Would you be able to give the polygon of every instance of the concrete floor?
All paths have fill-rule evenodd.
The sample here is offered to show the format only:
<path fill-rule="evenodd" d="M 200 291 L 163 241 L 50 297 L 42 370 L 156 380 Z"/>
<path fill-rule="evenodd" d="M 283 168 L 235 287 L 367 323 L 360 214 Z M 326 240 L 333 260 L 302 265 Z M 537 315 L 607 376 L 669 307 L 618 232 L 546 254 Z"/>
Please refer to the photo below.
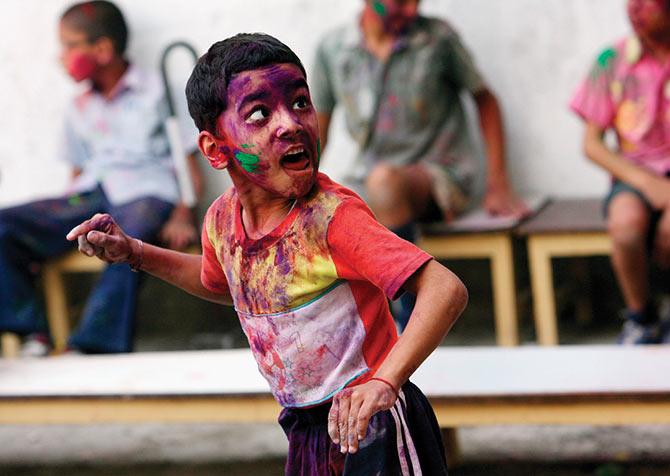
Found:
<path fill-rule="evenodd" d="M 102 476 L 123 474 L 144 476 L 227 475 L 281 475 L 287 443 L 278 425 L 152 425 L 57 426 L 0 426 L 0 476 L 30 475 L 35 476 Z M 497 476 L 582 476 L 670 476 L 670 427 L 656 426 L 624 427 L 512 427 L 467 428 L 458 430 L 463 459 L 462 464 L 450 473 L 456 476 L 486 475 Z M 136 341 L 138 350 L 178 350 L 243 346 L 245 341 L 235 317 L 220 308 L 175 293 L 166 285 L 148 279 L 142 294 Z M 573 319 L 571 292 L 557 294 L 562 315 L 560 334 L 564 344 L 613 342 L 620 325 L 616 318 L 616 310 L 620 304 L 607 262 L 596 260 L 592 268 L 595 276 L 588 292 L 593 294 L 593 319 L 587 322 Z M 493 344 L 493 323 L 491 318 L 490 287 L 481 277 L 488 275 L 487 263 L 456 264 L 454 271 L 465 279 L 470 290 L 470 305 L 447 339 L 445 345 Z M 522 343 L 534 342 L 527 291 L 522 290 L 527 278 L 520 273 L 520 322 Z M 558 264 L 557 283 L 572 270 Z M 81 306 L 81 301 L 73 300 L 73 306 Z M 155 299 L 157 294 L 165 295 L 165 299 Z"/>

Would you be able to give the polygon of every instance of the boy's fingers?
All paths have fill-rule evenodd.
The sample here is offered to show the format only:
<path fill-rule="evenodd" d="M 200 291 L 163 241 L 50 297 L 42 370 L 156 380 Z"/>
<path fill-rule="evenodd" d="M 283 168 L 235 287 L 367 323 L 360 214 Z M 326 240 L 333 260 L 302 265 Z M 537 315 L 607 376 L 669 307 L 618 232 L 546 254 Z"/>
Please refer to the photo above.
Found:
<path fill-rule="evenodd" d="M 335 397 L 332 404 L 328 416 L 328 432 L 330 437 L 334 444 L 339 444 L 339 429 L 338 425 L 339 415 L 339 406 L 338 401 Z"/>
<path fill-rule="evenodd" d="M 114 238 L 111 236 L 101 232 L 97 231 L 90 231 L 86 236 L 87 241 L 94 245 L 94 246 L 104 248 L 110 245 L 114 242 Z"/>
<path fill-rule="evenodd" d="M 95 214 L 92 218 L 83 222 L 75 227 L 66 235 L 66 239 L 72 241 L 81 235 L 83 235 L 93 230 L 97 230 L 108 231 L 113 223 L 111 216 L 104 214 Z"/>
<path fill-rule="evenodd" d="M 340 443 L 340 450 L 342 453 L 346 453 L 348 449 L 348 424 L 350 405 L 350 394 L 346 389 L 340 393 L 339 404 L 339 419 L 338 419 Z"/>
<path fill-rule="evenodd" d="M 363 440 L 366 436 L 370 420 L 372 416 L 372 406 L 367 401 L 362 404 L 358 414 L 356 426 L 357 435 L 359 440 Z"/>
<path fill-rule="evenodd" d="M 66 235 L 66 240 L 72 241 L 83 235 L 87 233 L 92 230 L 91 224 L 91 220 L 87 220 L 76 226 Z"/>
<path fill-rule="evenodd" d="M 357 426 L 358 417 L 362 402 L 360 398 L 353 396 L 351 399 L 347 424 L 348 432 L 347 438 L 348 452 L 351 453 L 356 453 L 358 449 L 358 440 L 359 442 Z"/>
<path fill-rule="evenodd" d="M 79 235 L 77 238 L 79 251 L 88 256 L 91 257 L 95 255 L 96 251 L 92 245 L 87 241 L 85 235 Z"/>

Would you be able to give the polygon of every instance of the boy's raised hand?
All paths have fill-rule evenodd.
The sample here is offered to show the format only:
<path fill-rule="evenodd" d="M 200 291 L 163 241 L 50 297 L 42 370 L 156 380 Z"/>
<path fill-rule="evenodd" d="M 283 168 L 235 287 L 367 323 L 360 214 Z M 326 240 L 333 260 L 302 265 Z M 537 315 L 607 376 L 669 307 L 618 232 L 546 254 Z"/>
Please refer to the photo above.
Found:
<path fill-rule="evenodd" d="M 111 263 L 131 262 L 134 256 L 138 256 L 138 249 L 141 245 L 138 240 L 128 237 L 109 214 L 96 214 L 90 219 L 85 221 L 71 230 L 65 237 L 70 241 L 78 240 L 78 250 L 89 257 L 96 256 L 103 261 Z"/>
<path fill-rule="evenodd" d="M 344 389 L 335 395 L 328 417 L 328 432 L 333 442 L 340 445 L 340 452 L 345 453 L 357 453 L 359 442 L 365 438 L 370 420 L 374 414 L 380 411 L 387 410 L 393 406 L 397 398 L 393 390 L 386 384 L 376 380 L 371 380 L 363 384 Z"/>

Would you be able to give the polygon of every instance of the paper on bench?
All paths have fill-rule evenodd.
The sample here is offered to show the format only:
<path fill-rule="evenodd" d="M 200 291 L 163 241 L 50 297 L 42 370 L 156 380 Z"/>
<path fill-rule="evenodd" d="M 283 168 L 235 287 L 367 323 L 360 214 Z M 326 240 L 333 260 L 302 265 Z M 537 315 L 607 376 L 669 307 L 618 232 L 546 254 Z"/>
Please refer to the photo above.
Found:
<path fill-rule="evenodd" d="M 445 226 L 445 231 L 470 232 L 507 230 L 513 228 L 529 216 L 522 219 L 512 216 L 491 216 L 487 211 L 479 207 L 464 214 Z M 531 216 L 541 209 L 548 201 L 547 196 L 528 196 L 521 199 L 531 211 Z"/>

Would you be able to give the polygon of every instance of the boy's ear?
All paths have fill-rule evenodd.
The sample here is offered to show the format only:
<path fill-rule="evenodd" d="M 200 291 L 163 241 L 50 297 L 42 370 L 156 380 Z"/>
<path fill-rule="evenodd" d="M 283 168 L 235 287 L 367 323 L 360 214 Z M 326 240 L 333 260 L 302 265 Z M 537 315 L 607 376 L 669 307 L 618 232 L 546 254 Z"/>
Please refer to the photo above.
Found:
<path fill-rule="evenodd" d="M 228 168 L 231 152 L 229 148 L 225 143 L 225 141 L 217 138 L 211 133 L 208 131 L 203 131 L 199 133 L 198 142 L 198 146 L 201 152 L 213 168 L 221 170 Z"/>
<path fill-rule="evenodd" d="M 95 56 L 99 65 L 107 65 L 113 60 L 116 55 L 116 50 L 113 43 L 111 39 L 107 37 L 101 37 L 95 41 L 94 48 Z"/>

